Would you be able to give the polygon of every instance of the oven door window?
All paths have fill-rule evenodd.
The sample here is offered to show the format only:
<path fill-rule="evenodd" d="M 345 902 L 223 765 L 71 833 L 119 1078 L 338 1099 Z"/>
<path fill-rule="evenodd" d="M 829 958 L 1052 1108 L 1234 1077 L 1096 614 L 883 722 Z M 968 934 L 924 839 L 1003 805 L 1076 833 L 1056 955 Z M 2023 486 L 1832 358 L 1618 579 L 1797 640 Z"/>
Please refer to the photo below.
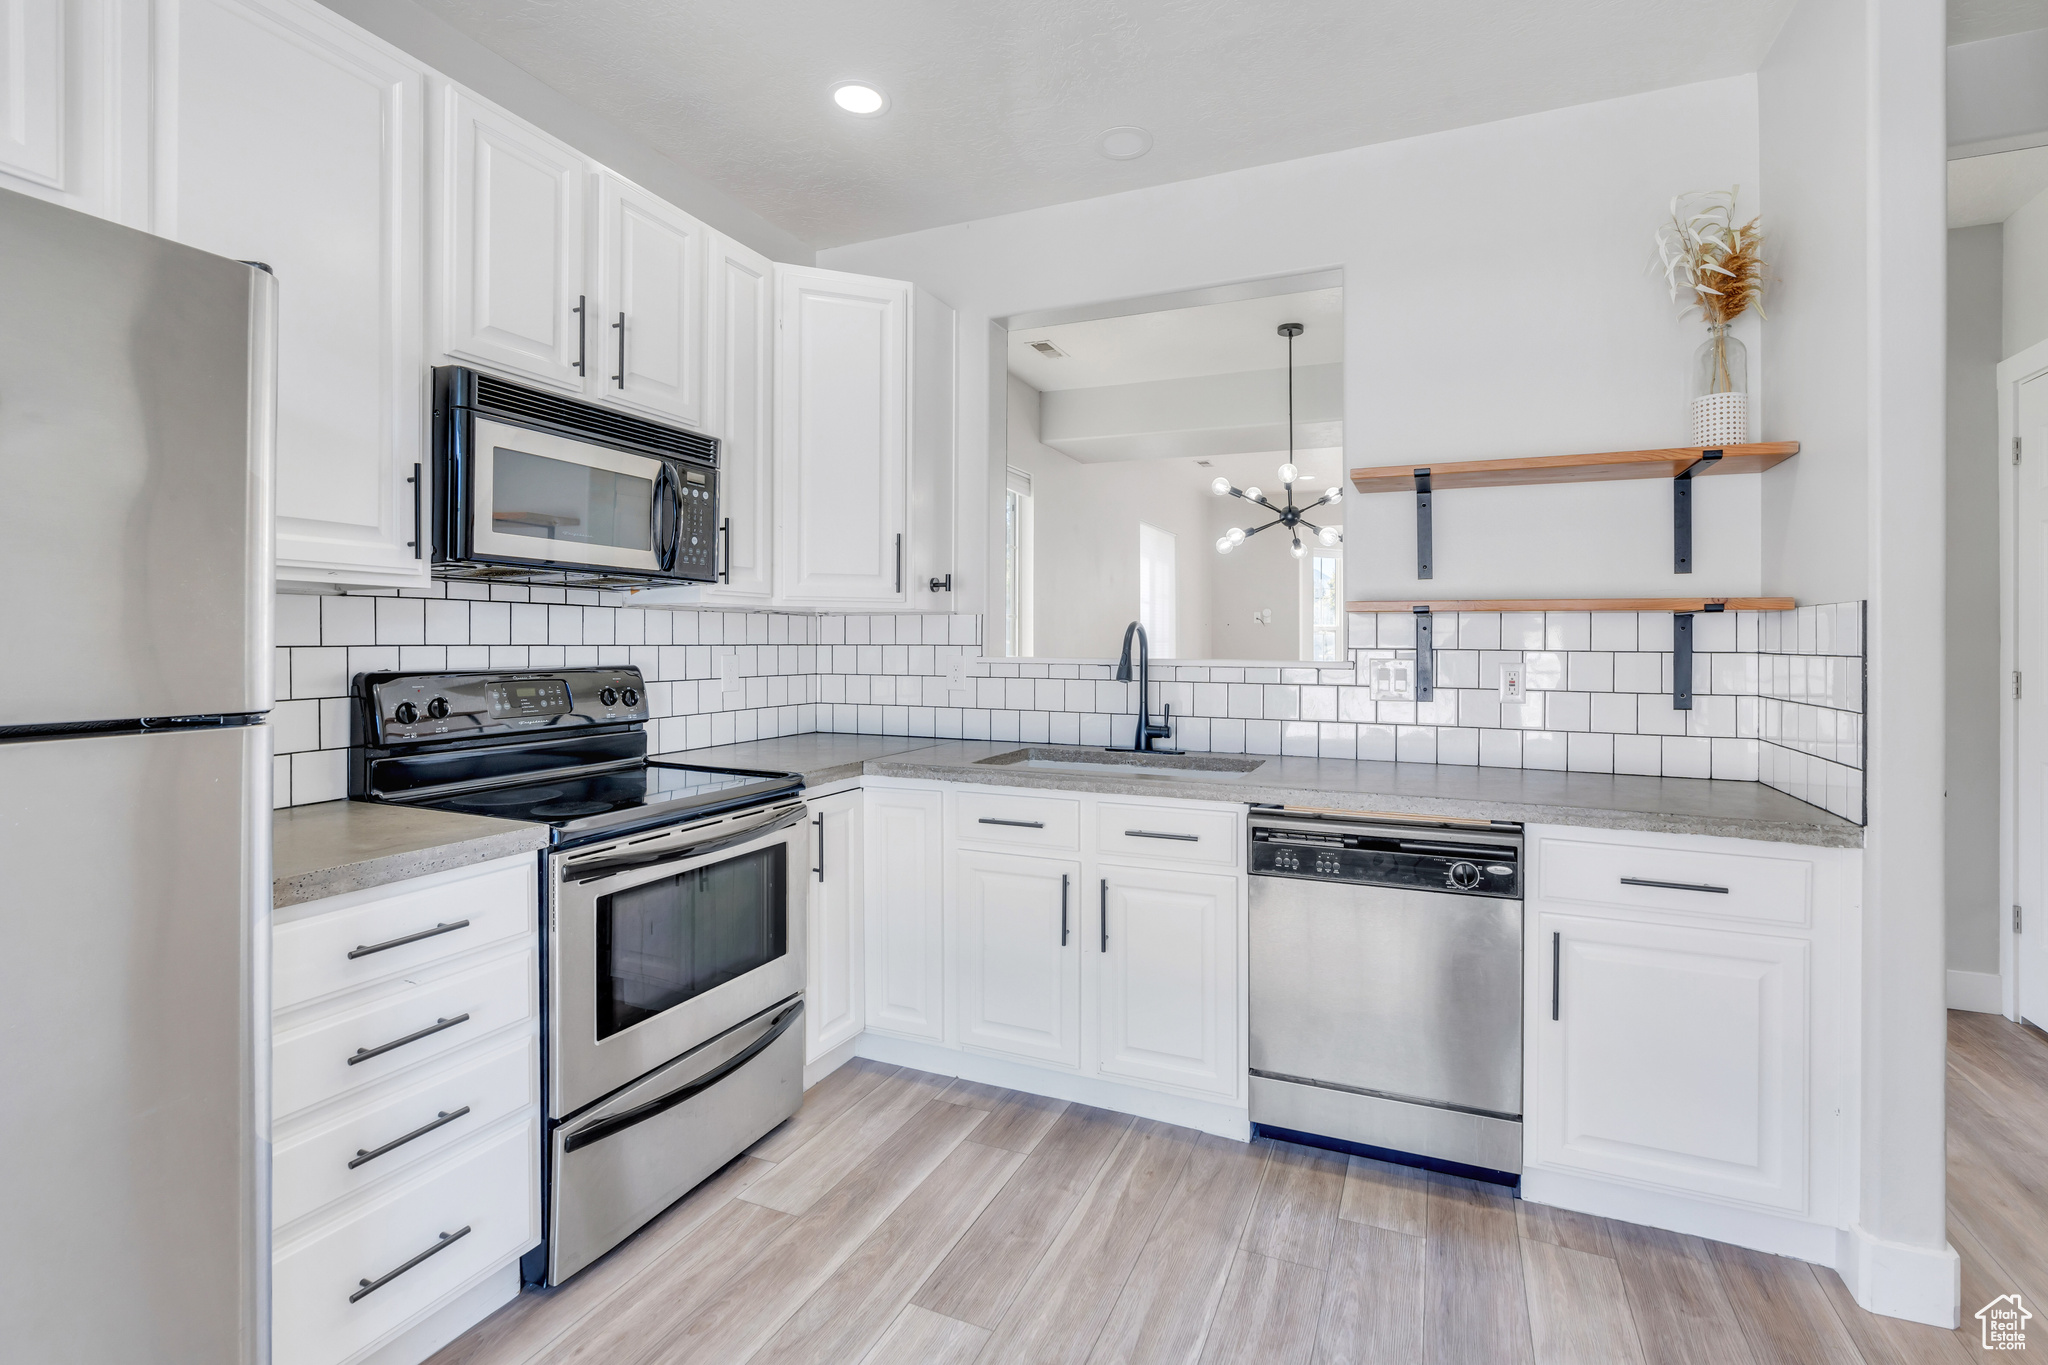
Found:
<path fill-rule="evenodd" d="M 596 1033 L 600 1041 L 783 956 L 787 950 L 786 844 L 778 844 L 597 898 Z"/>

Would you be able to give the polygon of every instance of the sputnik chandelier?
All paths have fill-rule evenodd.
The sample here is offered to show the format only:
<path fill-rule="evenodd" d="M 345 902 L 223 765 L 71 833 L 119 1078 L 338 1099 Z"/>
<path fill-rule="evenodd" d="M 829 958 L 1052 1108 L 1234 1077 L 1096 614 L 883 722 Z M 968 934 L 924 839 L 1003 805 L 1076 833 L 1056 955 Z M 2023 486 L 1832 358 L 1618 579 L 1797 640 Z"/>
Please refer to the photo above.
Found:
<path fill-rule="evenodd" d="M 1275 506 L 1257 486 L 1241 490 L 1231 485 L 1227 477 L 1218 476 L 1210 486 L 1214 495 L 1239 497 L 1275 513 L 1275 519 L 1248 530 L 1234 526 L 1216 541 L 1217 552 L 1227 555 L 1251 536 L 1274 526 L 1284 526 L 1291 534 L 1291 554 L 1299 560 L 1307 553 L 1300 532 L 1305 527 L 1323 546 L 1336 546 L 1343 536 L 1335 526 L 1319 527 L 1305 518 L 1306 511 L 1337 502 L 1342 496 L 1341 485 L 1333 485 L 1305 508 L 1294 505 L 1294 485 L 1300 473 L 1294 461 L 1294 339 L 1305 330 L 1301 323 L 1292 322 L 1280 325 L 1277 333 L 1288 340 L 1288 459 L 1277 472 L 1285 490 L 1286 507 Z"/>

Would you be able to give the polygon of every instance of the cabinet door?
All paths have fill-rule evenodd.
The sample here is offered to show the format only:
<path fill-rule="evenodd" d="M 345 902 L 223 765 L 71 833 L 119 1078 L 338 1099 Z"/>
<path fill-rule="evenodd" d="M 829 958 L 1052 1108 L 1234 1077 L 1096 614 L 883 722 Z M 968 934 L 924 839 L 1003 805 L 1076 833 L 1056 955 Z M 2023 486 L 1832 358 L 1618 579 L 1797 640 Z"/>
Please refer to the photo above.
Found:
<path fill-rule="evenodd" d="M 813 268 L 779 266 L 775 441 L 780 520 L 779 595 L 791 600 L 841 604 L 893 604 L 905 601 L 909 285 Z"/>
<path fill-rule="evenodd" d="M 1085 946 L 1096 955 L 1097 1068 L 1103 1075 L 1235 1096 L 1240 1086 L 1237 934 L 1240 881 L 1232 876 L 1179 872 L 1106 863 L 1096 867 L 1095 913 L 1087 918 L 1094 937 Z"/>
<path fill-rule="evenodd" d="M 906 555 L 906 600 L 917 610 L 950 611 L 962 586 L 955 556 L 955 444 L 957 389 L 956 314 L 950 306 L 921 289 L 913 289 L 912 306 L 910 402 L 910 507 Z"/>
<path fill-rule="evenodd" d="M 1806 1207 L 1805 1116 L 1809 946 L 1797 939 L 1544 913 L 1529 941 L 1526 1043 L 1533 1055 L 1526 1117 L 1532 1163 L 1796 1211 Z"/>
<path fill-rule="evenodd" d="M 416 512 L 432 500 L 413 480 L 424 460 L 426 379 L 420 327 L 424 72 L 408 59 L 321 8 L 282 0 L 161 0 L 156 9 L 153 229 L 217 255 L 268 263 L 278 280 L 276 485 L 277 555 L 281 577 L 392 586 L 422 586 L 426 572 Z"/>
<path fill-rule="evenodd" d="M 935 790 L 873 790 L 865 792 L 866 900 L 864 908 L 867 979 L 867 1028 L 932 1040 L 944 1039 L 944 952 L 941 823 L 942 794 Z"/>
<path fill-rule="evenodd" d="M 436 180 L 439 200 L 435 289 L 440 349 L 449 357 L 574 392 L 584 391 L 586 377 L 611 374 L 603 365 L 613 354 L 584 276 L 584 193 L 588 165 L 580 155 L 452 83 L 443 89 Z"/>
<path fill-rule="evenodd" d="M 774 345 L 774 265 L 765 257 L 722 235 L 713 235 L 710 246 L 707 426 L 720 438 L 720 582 L 705 589 L 705 600 L 765 600 L 773 594 L 771 559 L 773 520 L 771 463 Z"/>
<path fill-rule="evenodd" d="M 861 792 L 852 790 L 811 803 L 813 829 L 807 945 L 807 1061 L 813 1061 L 862 1032 L 866 969 L 862 933 L 863 857 Z"/>
<path fill-rule="evenodd" d="M 1041 857 L 963 850 L 955 853 L 952 907 L 955 988 L 961 1045 L 1077 1068 L 1081 1061 L 1080 920 L 1081 864 Z"/>
<path fill-rule="evenodd" d="M 65 178 L 65 87 L 64 0 L 0 0 L 0 172 L 11 181 L 26 182 L 21 188 L 61 189 Z"/>
<path fill-rule="evenodd" d="M 705 245 L 708 229 L 670 204 L 605 171 L 595 174 L 598 229 L 597 269 L 601 302 L 591 335 L 603 338 L 602 364 L 590 366 L 593 395 L 609 403 L 642 410 L 656 418 L 702 427 L 705 417 L 703 334 Z"/>

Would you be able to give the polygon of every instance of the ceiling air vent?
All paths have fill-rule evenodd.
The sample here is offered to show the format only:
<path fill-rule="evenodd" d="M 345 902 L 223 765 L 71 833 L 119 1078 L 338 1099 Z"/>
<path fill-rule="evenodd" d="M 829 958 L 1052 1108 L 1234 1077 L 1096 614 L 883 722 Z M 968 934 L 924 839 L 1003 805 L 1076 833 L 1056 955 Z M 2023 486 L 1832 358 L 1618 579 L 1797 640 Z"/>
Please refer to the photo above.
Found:
<path fill-rule="evenodd" d="M 1040 340 L 1028 343 L 1032 349 L 1041 355 L 1048 358 L 1067 358 L 1066 354 L 1049 341 Z"/>

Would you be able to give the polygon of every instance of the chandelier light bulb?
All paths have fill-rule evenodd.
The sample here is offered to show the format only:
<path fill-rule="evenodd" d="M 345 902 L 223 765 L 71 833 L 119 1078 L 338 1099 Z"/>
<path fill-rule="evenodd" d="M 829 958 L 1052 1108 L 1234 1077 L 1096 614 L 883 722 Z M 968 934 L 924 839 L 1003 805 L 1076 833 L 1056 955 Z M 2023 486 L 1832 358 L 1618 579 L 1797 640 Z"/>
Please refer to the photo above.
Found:
<path fill-rule="evenodd" d="M 1211 484 L 1211 492 L 1219 497 L 1229 494 L 1231 487 L 1228 477 L 1218 476 Z"/>
<path fill-rule="evenodd" d="M 1259 502 L 1263 496 L 1261 491 L 1258 487 L 1255 486 L 1245 489 L 1243 495 L 1248 501 Z"/>
<path fill-rule="evenodd" d="M 1229 554 L 1234 548 L 1236 543 L 1229 534 L 1225 534 L 1216 540 L 1216 550 L 1222 554 Z"/>
<path fill-rule="evenodd" d="M 1318 531 L 1317 537 L 1320 543 L 1325 546 L 1333 546 L 1338 543 L 1340 536 L 1336 528 L 1332 527 L 1324 527 Z"/>
<path fill-rule="evenodd" d="M 1243 543 L 1247 537 L 1245 530 L 1239 527 L 1231 527 L 1227 533 L 1228 538 L 1233 546 Z"/>
<path fill-rule="evenodd" d="M 1298 467 L 1292 463 L 1285 463 L 1278 470 L 1279 481 L 1285 486 L 1296 482 L 1299 474 Z"/>
<path fill-rule="evenodd" d="M 1335 502 L 1340 500 L 1342 496 L 1342 485 L 1333 485 L 1323 494 L 1322 501 L 1327 502 Z"/>
<path fill-rule="evenodd" d="M 1306 550 L 1300 539 L 1297 537 L 1292 541 L 1291 548 L 1291 553 L 1295 558 L 1300 559 L 1306 554 Z"/>

